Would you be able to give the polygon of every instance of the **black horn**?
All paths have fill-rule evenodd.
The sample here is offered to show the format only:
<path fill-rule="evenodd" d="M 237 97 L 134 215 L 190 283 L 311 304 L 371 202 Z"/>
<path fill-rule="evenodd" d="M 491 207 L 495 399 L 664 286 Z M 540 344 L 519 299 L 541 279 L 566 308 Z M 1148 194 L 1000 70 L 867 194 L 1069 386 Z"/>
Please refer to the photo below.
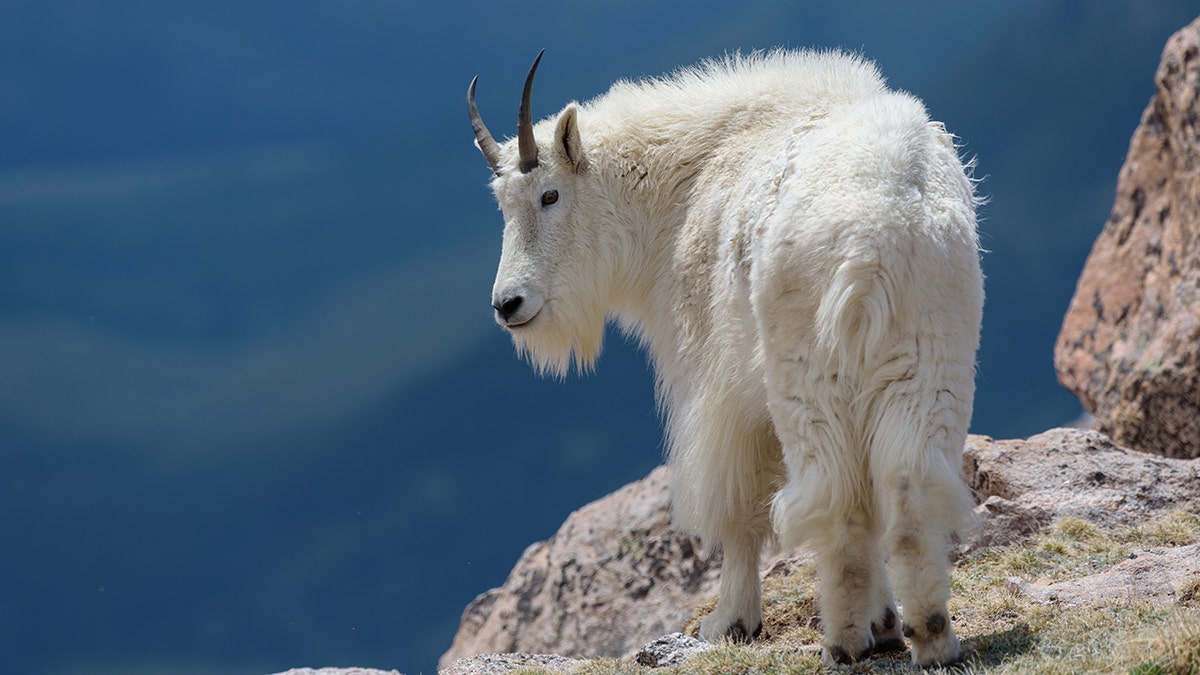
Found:
<path fill-rule="evenodd" d="M 520 161 L 519 168 L 522 173 L 527 173 L 538 166 L 538 150 L 534 136 L 530 101 L 533 81 L 538 66 L 545 50 L 543 49 L 537 56 L 532 65 L 525 81 L 518 117 L 518 144 Z"/>
<path fill-rule="evenodd" d="M 475 93 L 478 76 L 475 76 L 470 83 L 467 95 L 467 105 L 472 128 L 475 136 L 475 143 L 497 176 L 500 174 L 500 151 L 499 146 L 488 130 L 481 117 L 475 101 Z"/>

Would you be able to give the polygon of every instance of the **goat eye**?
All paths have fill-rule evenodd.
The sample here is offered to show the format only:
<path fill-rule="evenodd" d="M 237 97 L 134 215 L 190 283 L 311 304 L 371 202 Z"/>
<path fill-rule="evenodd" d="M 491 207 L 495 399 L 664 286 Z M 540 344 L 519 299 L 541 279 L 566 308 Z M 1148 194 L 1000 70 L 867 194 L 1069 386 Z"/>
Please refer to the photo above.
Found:
<path fill-rule="evenodd" d="M 551 190 L 544 192 L 541 196 L 541 205 L 546 206 L 553 205 L 558 201 L 559 195 L 557 190 Z"/>

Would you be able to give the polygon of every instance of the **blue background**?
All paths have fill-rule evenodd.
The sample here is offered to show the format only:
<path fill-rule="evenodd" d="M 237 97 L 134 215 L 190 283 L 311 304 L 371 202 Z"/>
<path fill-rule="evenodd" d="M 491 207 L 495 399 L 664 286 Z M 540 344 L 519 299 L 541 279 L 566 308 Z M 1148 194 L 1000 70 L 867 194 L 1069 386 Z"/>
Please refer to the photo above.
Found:
<path fill-rule="evenodd" d="M 6 671 L 26 673 L 265 673 L 297 666 L 358 665 L 432 673 L 468 600 L 501 581 L 526 544 L 549 536 L 571 510 L 643 475 L 661 459 L 660 428 L 644 356 L 614 333 L 596 374 L 563 382 L 539 380 L 515 356 L 488 308 L 502 225 L 487 188 L 488 168 L 472 145 L 463 102 L 467 82 L 479 73 L 479 105 L 495 134 L 512 134 L 521 81 L 537 49 L 547 47 L 533 102 L 538 117 L 603 92 L 615 78 L 653 75 L 727 50 L 838 45 L 876 58 L 893 85 L 919 94 L 979 160 L 988 293 L 973 431 L 1001 437 L 1025 436 L 1077 417 L 1079 404 L 1054 382 L 1052 344 L 1084 258 L 1107 216 L 1128 140 L 1153 90 L 1152 77 L 1165 39 L 1195 16 L 1192 1 L 831 2 L 617 0 L 605 3 L 405 3 L 374 0 L 267 2 L 38 0 L 0 6 L 0 645 Z"/>

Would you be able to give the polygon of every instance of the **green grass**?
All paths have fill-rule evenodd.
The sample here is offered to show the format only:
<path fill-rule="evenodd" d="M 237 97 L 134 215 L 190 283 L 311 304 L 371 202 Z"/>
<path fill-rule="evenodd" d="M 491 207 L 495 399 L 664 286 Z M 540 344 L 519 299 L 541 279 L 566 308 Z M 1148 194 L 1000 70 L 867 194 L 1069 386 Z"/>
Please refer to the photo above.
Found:
<path fill-rule="evenodd" d="M 958 668 L 928 671 L 994 675 L 1036 673 L 1127 673 L 1135 675 L 1200 674 L 1200 580 L 1190 581 L 1179 589 L 1177 606 L 1164 608 L 1144 603 L 1114 603 L 1072 608 L 1030 602 L 1009 590 L 1006 580 L 1014 576 L 1031 583 L 1053 583 L 1097 573 L 1127 558 L 1135 548 L 1188 545 L 1200 541 L 1200 517 L 1184 512 L 1173 512 L 1136 527 L 1107 531 L 1081 519 L 1061 519 L 1039 534 L 1012 545 L 986 549 L 959 560 L 952 572 L 951 618 L 963 643 L 964 661 Z M 651 670 L 626 661 L 592 660 L 573 672 L 583 675 L 630 675 L 654 672 L 663 675 L 766 675 L 800 673 L 871 673 L 916 672 L 905 653 L 884 656 L 849 666 L 824 666 L 819 659 L 820 632 L 816 621 L 815 576 L 811 565 L 799 564 L 788 574 L 768 577 L 764 582 L 764 635 L 753 645 L 722 644 L 689 660 L 684 666 Z M 695 635 L 700 618 L 713 608 L 711 603 L 696 608 L 696 616 L 683 630 Z"/>

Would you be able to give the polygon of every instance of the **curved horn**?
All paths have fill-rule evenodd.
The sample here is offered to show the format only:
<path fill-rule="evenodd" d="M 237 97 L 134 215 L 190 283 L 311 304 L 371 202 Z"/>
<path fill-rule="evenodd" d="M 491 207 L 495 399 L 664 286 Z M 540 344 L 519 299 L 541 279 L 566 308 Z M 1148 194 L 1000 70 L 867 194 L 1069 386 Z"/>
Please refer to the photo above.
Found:
<path fill-rule="evenodd" d="M 475 136 L 475 143 L 497 176 L 500 174 L 500 151 L 499 146 L 488 130 L 481 117 L 475 101 L 475 93 L 478 76 L 475 76 L 470 83 L 467 95 L 467 105 L 472 128 Z"/>
<path fill-rule="evenodd" d="M 520 161 L 519 166 L 521 173 L 527 173 L 538 166 L 538 150 L 534 136 L 530 103 L 533 80 L 538 66 L 545 50 L 543 49 L 536 57 L 527 76 L 524 87 L 518 117 L 518 144 Z"/>

